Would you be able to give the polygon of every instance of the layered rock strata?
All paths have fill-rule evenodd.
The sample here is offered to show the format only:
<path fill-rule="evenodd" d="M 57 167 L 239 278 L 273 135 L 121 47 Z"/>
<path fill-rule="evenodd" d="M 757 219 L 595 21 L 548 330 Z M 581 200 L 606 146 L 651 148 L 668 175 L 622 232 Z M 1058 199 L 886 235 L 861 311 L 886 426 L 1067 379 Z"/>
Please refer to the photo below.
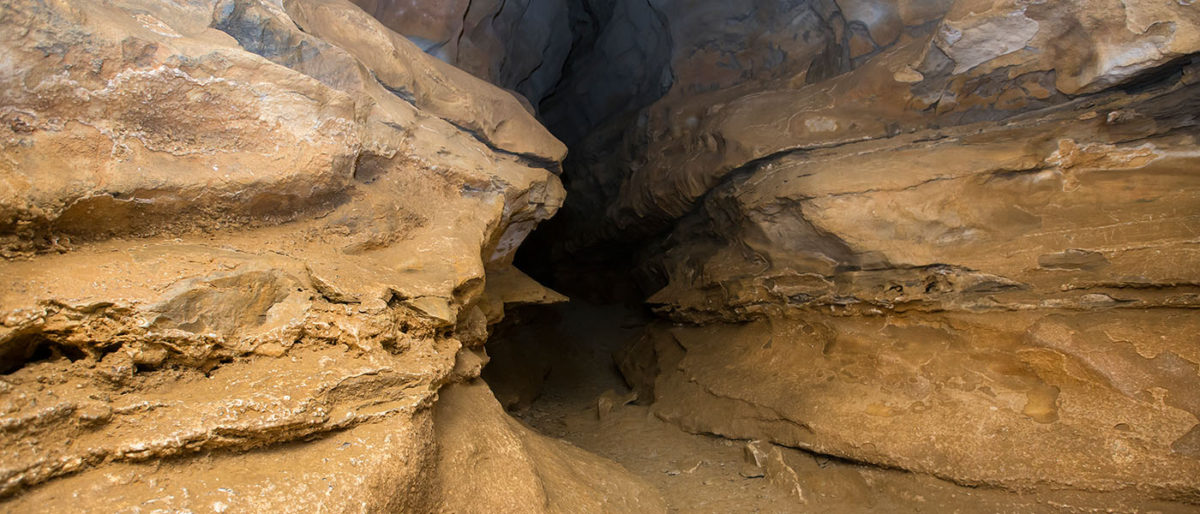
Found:
<path fill-rule="evenodd" d="M 461 424 L 433 412 L 444 387 L 473 381 L 487 358 L 481 346 L 506 305 L 562 299 L 510 267 L 514 251 L 528 233 L 561 206 L 564 191 L 556 174 L 566 148 L 537 123 L 517 97 L 421 52 L 416 46 L 344 0 L 295 1 L 223 0 L 184 2 L 27 0 L 0 5 L 0 44 L 5 54 L 0 83 L 0 386 L 0 501 L 11 511 L 149 509 L 288 511 L 458 511 L 454 489 L 481 477 L 454 462 L 481 450 L 439 435 Z M 491 410 L 479 420 L 516 443 L 487 458 L 521 462 L 527 472 L 508 500 L 562 511 L 561 501 L 608 501 L 653 509 L 658 499 L 613 465 L 541 440 L 488 405 L 483 392 L 455 408 Z M 560 476 L 543 492 L 534 477 L 579 461 L 622 487 L 599 494 L 578 475 Z"/>
<path fill-rule="evenodd" d="M 557 255 L 587 257 L 613 244 L 635 255 L 650 304 L 667 320 L 621 357 L 624 370 L 659 415 L 693 431 L 768 441 L 872 464 L 917 471 L 972 485 L 1117 491 L 1188 502 L 1200 501 L 1198 328 L 1200 192 L 1196 166 L 1200 10 L 1186 4 L 1078 1 L 1037 4 L 991 0 L 944 2 L 822 2 L 708 7 L 714 11 L 740 9 L 766 33 L 730 39 L 719 60 L 677 47 L 672 62 L 676 82 L 664 98 L 614 127 L 602 128 L 581 146 L 589 164 L 570 170 L 568 190 L 589 198 L 570 206 Z M 697 26 L 737 31 L 737 23 L 705 21 L 702 9 L 674 17 L 665 6 L 676 42 L 691 50 L 683 33 L 710 34 Z"/>

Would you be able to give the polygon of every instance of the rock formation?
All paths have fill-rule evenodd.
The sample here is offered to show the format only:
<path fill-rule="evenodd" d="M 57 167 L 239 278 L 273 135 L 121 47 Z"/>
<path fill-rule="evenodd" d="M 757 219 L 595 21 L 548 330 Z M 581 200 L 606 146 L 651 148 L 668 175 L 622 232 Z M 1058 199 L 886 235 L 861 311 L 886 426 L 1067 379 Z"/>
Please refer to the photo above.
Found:
<path fill-rule="evenodd" d="M 9 0 L 0 7 L 0 506 L 9 511 L 157 509 L 233 511 L 663 511 L 655 490 L 611 462 L 535 433 L 509 417 L 480 379 L 489 333 L 510 306 L 566 300 L 513 267 L 518 247 L 543 223 L 528 249 L 533 274 L 575 294 L 605 294 L 631 274 L 660 319 L 617 357 L 626 379 L 656 415 L 690 431 L 768 443 L 967 484 L 1023 491 L 1127 492 L 1146 499 L 1200 504 L 1200 118 L 1200 8 L 1184 0 L 763 0 L 752 2 L 660 0 Z M 777 452 L 776 481 L 798 484 L 794 451 Z M 537 369 L 513 352 L 513 368 Z"/>
<path fill-rule="evenodd" d="M 1135 490 L 1150 497 L 1200 501 L 1200 425 L 1198 225 L 1200 217 L 1196 114 L 1200 98 L 1195 52 L 1200 49 L 1200 9 L 1180 3 L 1078 1 L 1037 4 L 1004 1 L 900 2 L 836 2 L 722 5 L 676 17 L 665 7 L 676 40 L 673 89 L 638 116 L 616 145 L 603 128 L 582 145 L 591 163 L 568 171 L 568 190 L 591 200 L 568 205 L 569 231 L 560 232 L 557 253 L 585 256 L 614 243 L 635 248 L 649 302 L 668 320 L 620 358 L 632 383 L 654 397 L 656 414 L 697 432 L 764 440 L 867 463 L 928 473 L 962 483 L 1017 489 Z M 758 32 L 751 38 L 724 16 L 739 8 Z M 723 47 L 708 29 L 736 35 Z M 685 34 L 703 34 L 703 42 L 689 42 Z"/>
<path fill-rule="evenodd" d="M 652 506 L 658 500 L 612 464 L 592 463 L 589 477 L 548 471 L 589 459 L 505 420 L 486 390 L 473 385 L 439 403 L 439 391 L 479 376 L 488 325 L 499 321 L 506 304 L 555 300 L 555 296 L 511 267 L 514 250 L 535 225 L 555 213 L 564 197 L 557 173 L 566 148 L 536 121 L 517 97 L 435 59 L 348 2 L 231 0 L 193 2 L 20 0 L 0 6 L 0 39 L 4 48 L 0 182 L 0 284 L 0 415 L 3 421 L 0 493 L 11 511 L 117 510 L 139 506 L 206 511 L 422 511 L 451 508 L 477 475 L 473 459 L 523 461 L 527 474 L 513 478 L 505 501 L 565 509 L 608 473 L 619 490 L 601 494 L 603 501 Z M 433 412 L 435 402 L 442 412 L 457 404 L 512 445 L 487 448 L 456 436 L 462 423 Z"/>

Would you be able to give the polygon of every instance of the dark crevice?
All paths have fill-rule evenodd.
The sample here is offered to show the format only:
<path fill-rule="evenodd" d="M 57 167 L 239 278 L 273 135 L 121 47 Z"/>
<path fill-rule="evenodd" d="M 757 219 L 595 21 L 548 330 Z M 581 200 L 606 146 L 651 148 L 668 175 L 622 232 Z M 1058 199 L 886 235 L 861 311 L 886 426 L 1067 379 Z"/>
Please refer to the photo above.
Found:
<path fill-rule="evenodd" d="M 40 333 L 33 333 L 9 338 L 3 345 L 4 351 L 0 356 L 0 375 L 11 374 L 27 366 L 41 362 L 64 361 L 75 362 L 88 358 L 88 354 L 78 347 L 57 343 Z"/>
<path fill-rule="evenodd" d="M 1172 87 L 1180 82 L 1187 68 L 1197 65 L 1197 58 L 1190 55 L 1175 59 L 1161 66 L 1149 69 L 1142 73 L 1133 76 L 1114 87 L 1128 94 L 1135 94 L 1148 92 L 1156 89 Z"/>

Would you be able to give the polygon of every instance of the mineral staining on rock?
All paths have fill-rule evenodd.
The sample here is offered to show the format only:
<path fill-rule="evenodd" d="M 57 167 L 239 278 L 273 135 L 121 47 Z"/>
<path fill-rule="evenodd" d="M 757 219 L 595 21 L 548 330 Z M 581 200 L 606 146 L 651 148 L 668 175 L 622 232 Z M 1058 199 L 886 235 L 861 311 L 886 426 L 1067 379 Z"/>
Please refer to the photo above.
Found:
<path fill-rule="evenodd" d="M 0 495 L 12 510 L 76 509 L 115 510 L 141 504 L 191 510 L 428 510 L 442 504 L 444 493 L 430 480 L 437 465 L 433 405 L 446 384 L 475 380 L 488 325 L 502 317 L 504 304 L 561 300 L 511 268 L 512 255 L 524 234 L 559 208 L 564 196 L 556 171 L 566 149 L 511 95 L 428 56 L 348 3 L 229 0 L 210 2 L 41 2 L 7 2 L 0 10 L 2 47 L 0 226 L 0 414 L 4 421 Z M 537 446 L 541 459 L 559 459 L 559 447 Z M 506 279 L 489 284 L 490 271 Z"/>
<path fill-rule="evenodd" d="M 561 250 L 582 256 L 639 237 L 635 259 L 652 306 L 668 320 L 618 359 L 641 397 L 653 394 L 655 413 L 695 432 L 762 440 L 874 464 L 928 473 L 961 483 L 1027 490 L 1042 487 L 1135 491 L 1147 497 L 1200 501 L 1200 466 L 1192 447 L 1200 417 L 1193 400 L 1200 382 L 1196 335 L 1200 303 L 1196 227 L 1200 225 L 1196 109 L 1200 102 L 1195 58 L 1200 12 L 1191 5 L 1077 1 L 1040 4 L 963 0 L 940 2 L 821 2 L 705 7 L 748 17 L 673 16 L 675 84 L 665 96 L 635 116 L 638 125 L 617 147 L 601 128 L 580 146 L 595 162 L 570 170 L 566 187 L 589 201 L 567 205 Z M 711 41 L 686 35 L 740 30 L 734 18 L 757 30 L 755 38 L 730 38 L 720 61 L 707 60 Z"/>
<path fill-rule="evenodd" d="M 195 510 L 465 510 L 469 508 L 652 511 L 664 508 L 653 490 L 615 465 L 538 435 L 510 419 L 477 378 L 489 359 L 483 344 L 508 305 L 565 300 L 512 267 L 517 247 L 573 195 L 550 234 L 557 257 L 593 264 L 618 255 L 637 275 L 661 320 L 618 359 L 639 400 L 684 429 L 796 448 L 991 488 L 1129 492 L 1147 498 L 1200 503 L 1200 296 L 1198 139 L 1200 11 L 1188 1 L 818 0 L 801 2 L 304 0 L 80 1 L 13 0 L 0 7 L 0 440 L 0 501 L 9 510 L 118 509 L 136 504 Z M 794 453 L 775 449 L 755 464 L 787 494 L 804 495 Z M 540 120 L 573 146 L 564 186 L 558 177 L 567 149 Z"/>

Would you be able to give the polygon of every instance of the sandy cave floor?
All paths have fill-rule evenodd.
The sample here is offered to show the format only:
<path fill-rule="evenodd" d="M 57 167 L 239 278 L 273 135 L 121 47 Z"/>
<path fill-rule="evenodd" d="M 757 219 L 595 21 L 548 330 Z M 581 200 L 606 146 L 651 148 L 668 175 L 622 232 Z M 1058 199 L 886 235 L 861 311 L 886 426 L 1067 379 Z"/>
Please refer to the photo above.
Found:
<path fill-rule="evenodd" d="M 613 363 L 612 353 L 637 334 L 647 319 L 638 312 L 619 305 L 598 305 L 578 302 L 552 307 L 552 314 L 508 334 L 509 344 L 542 345 L 524 348 L 525 356 L 535 352 L 548 361 L 549 372 L 536 400 L 512 407 L 511 414 L 534 429 L 610 459 L 657 487 L 672 512 L 691 513 L 775 512 L 1013 512 L 1200 512 L 1196 506 L 1144 501 L 1135 494 L 1118 493 L 1104 494 L 1055 491 L 1021 494 L 1005 490 L 962 486 L 929 476 L 853 463 L 784 447 L 786 464 L 795 472 L 795 479 L 771 480 L 757 474 L 745 458 L 747 442 L 709 435 L 688 433 L 656 417 L 648 406 L 616 403 L 612 410 L 600 416 L 599 398 L 629 398 L 630 392 Z M 491 373 L 491 381 L 501 400 L 511 387 L 502 373 Z"/>

